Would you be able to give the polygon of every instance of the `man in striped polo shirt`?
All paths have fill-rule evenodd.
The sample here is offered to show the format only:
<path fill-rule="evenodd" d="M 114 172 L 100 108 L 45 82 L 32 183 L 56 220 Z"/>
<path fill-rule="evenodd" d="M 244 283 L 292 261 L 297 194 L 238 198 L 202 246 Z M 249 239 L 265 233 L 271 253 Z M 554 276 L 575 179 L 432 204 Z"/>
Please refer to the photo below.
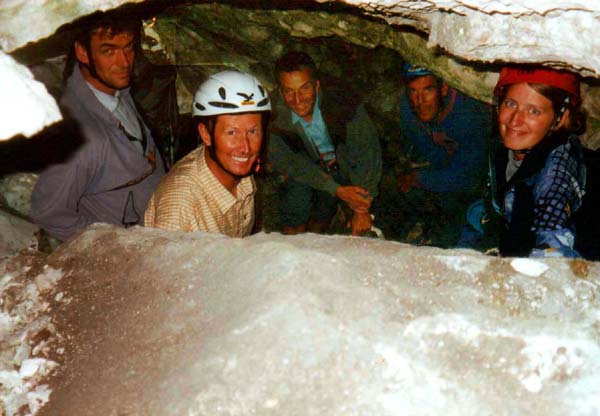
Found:
<path fill-rule="evenodd" d="M 249 235 L 253 228 L 255 216 L 254 201 L 256 186 L 252 175 L 259 161 L 270 116 L 271 104 L 266 90 L 255 77 L 241 72 L 228 70 L 211 76 L 199 88 L 195 95 L 192 112 L 202 144 L 176 164 L 163 179 L 152 196 L 145 214 L 145 225 L 168 230 L 219 232 L 232 237 L 243 237 Z"/>

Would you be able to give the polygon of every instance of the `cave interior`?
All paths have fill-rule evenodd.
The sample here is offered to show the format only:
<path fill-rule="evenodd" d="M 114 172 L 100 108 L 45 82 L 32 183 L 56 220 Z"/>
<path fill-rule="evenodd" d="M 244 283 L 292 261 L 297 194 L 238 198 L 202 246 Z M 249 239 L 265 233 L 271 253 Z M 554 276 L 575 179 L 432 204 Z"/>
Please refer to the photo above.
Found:
<path fill-rule="evenodd" d="M 199 84 L 211 74 L 232 67 L 254 74 L 269 88 L 271 94 L 278 94 L 272 68 L 275 60 L 287 50 L 300 50 L 308 53 L 316 62 L 324 89 L 329 85 L 353 90 L 364 100 L 379 131 L 384 167 L 380 193 L 394 192 L 394 172 L 418 164 L 398 127 L 398 107 L 403 88 L 399 73 L 403 63 L 409 62 L 428 67 L 451 86 L 475 98 L 491 103 L 491 84 L 488 76 L 498 71 L 500 64 L 463 60 L 436 47 L 427 47 L 427 33 L 406 25 L 391 25 L 379 18 L 366 15 L 353 6 L 336 2 L 319 3 L 306 0 L 279 2 L 271 0 L 233 0 L 218 2 L 160 1 L 121 5 L 116 11 L 143 19 L 142 52 L 138 54 L 132 89 L 166 161 L 170 166 L 197 145 L 197 137 L 190 122 L 190 108 L 193 94 Z M 10 54 L 19 62 L 26 65 L 56 99 L 60 96 L 64 69 L 69 53 L 70 37 L 79 24 L 77 20 L 59 28 L 52 36 L 20 47 Z M 55 157 L 62 157 L 71 150 L 62 145 L 60 122 L 31 138 L 17 137 L 0 144 L 1 175 L 38 171 Z M 390 223 L 394 223 L 391 238 L 405 242 L 427 244 L 428 227 L 433 226 L 423 216 L 436 216 L 436 210 L 400 201 L 395 208 L 385 210 L 394 214 L 382 224 L 388 231 Z M 276 188 L 266 175 L 259 175 L 258 229 L 268 231 L 279 231 Z M 332 225 L 331 232 L 347 233 L 344 213 L 341 209 Z"/>

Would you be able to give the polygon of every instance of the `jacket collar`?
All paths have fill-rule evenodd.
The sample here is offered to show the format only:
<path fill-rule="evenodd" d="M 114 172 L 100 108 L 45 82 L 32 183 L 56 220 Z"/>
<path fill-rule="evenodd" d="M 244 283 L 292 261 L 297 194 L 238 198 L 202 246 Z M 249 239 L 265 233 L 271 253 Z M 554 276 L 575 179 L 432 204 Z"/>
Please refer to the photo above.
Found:
<path fill-rule="evenodd" d="M 532 149 L 525 157 L 521 165 L 509 182 L 510 183 L 524 180 L 536 174 L 542 170 L 550 153 L 560 145 L 566 142 L 567 138 L 561 134 L 553 134 L 546 137 Z M 507 156 L 508 158 L 508 152 L 505 152 Z"/>
<path fill-rule="evenodd" d="M 107 124 L 118 128 L 120 122 L 98 99 L 83 76 L 77 62 L 74 65 L 73 71 L 67 82 L 67 88 L 73 92 L 77 100 L 81 102 L 81 105 L 101 119 Z"/>

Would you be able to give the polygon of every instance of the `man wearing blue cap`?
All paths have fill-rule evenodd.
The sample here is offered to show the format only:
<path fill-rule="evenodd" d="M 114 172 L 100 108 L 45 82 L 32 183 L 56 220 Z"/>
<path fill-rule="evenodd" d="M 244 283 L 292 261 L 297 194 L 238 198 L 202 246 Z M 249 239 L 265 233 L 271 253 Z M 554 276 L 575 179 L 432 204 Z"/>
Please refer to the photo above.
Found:
<path fill-rule="evenodd" d="M 409 148 L 406 152 L 412 160 L 408 167 L 396 168 L 395 176 L 396 188 L 401 194 L 407 194 L 404 202 L 415 206 L 413 212 L 424 217 L 420 222 L 432 231 L 422 242 L 445 247 L 452 247 L 458 239 L 467 206 L 481 190 L 486 164 L 487 144 L 492 132 L 492 112 L 490 106 L 462 94 L 433 75 L 428 69 L 406 64 L 402 73 L 405 89 L 400 101 L 400 132 Z"/>

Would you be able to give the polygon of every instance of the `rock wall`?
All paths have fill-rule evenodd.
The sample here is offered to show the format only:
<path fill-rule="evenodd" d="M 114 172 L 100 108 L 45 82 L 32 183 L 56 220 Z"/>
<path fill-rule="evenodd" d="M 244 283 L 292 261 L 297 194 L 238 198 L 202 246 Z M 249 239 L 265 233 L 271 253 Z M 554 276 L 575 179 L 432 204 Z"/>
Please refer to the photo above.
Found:
<path fill-rule="evenodd" d="M 495 70 L 480 64 L 492 62 L 538 62 L 571 68 L 586 76 L 596 76 L 600 71 L 600 58 L 595 52 L 598 47 L 595 35 L 599 26 L 599 6 L 594 3 L 574 0 L 529 2 L 522 0 L 506 2 L 490 1 L 437 1 L 382 0 L 371 2 L 348 0 L 323 2 L 298 1 L 282 3 L 275 1 L 263 2 L 256 8 L 246 2 L 236 1 L 227 3 L 244 11 L 241 15 L 251 18 L 241 26 L 229 26 L 232 30 L 218 30 L 230 34 L 253 23 L 260 30 L 252 32 L 239 31 L 236 36 L 260 41 L 251 45 L 239 44 L 238 56 L 244 56 L 237 63 L 253 61 L 253 50 L 275 44 L 269 36 L 272 31 L 285 31 L 289 37 L 312 38 L 335 36 L 365 48 L 385 47 L 399 52 L 404 59 L 431 67 L 452 85 L 461 88 L 474 97 L 490 101 L 491 87 L 495 80 Z M 16 53 L 27 62 L 27 53 L 22 53 L 26 43 L 49 36 L 61 26 L 93 11 L 114 8 L 125 3 L 136 3 L 141 1 L 108 0 L 80 3 L 74 0 L 60 0 L 41 4 L 15 0 L 0 6 L 0 52 Z M 189 24 L 176 23 L 179 28 L 177 35 L 183 37 L 202 33 L 202 27 L 235 20 L 235 16 L 221 14 L 216 21 L 206 20 L 190 24 L 195 5 L 188 9 L 186 2 L 172 1 L 167 21 L 178 20 Z M 219 48 L 219 36 L 213 36 L 208 43 L 208 50 L 220 52 L 212 55 L 210 61 L 202 60 L 204 65 L 229 63 L 223 54 L 228 48 Z M 16 131 L 29 135 L 31 130 L 36 131 L 51 123 L 37 116 L 17 124 Z M 137 9 L 131 4 L 128 9 L 153 13 L 156 5 L 165 10 L 165 2 L 147 0 Z M 592 126 L 596 126 L 597 112 L 594 104 L 585 104 L 592 115 Z M 218 3 L 210 3 L 200 7 L 220 7 L 223 12 L 229 7 Z M 14 134 L 14 128 L 0 135 L 5 139 Z M 17 95 L 11 94 L 3 98 L 11 103 Z M 49 108 L 42 103 L 40 113 L 45 115 Z M 588 102 L 596 102 L 598 93 L 594 92 Z M 599 137 L 592 137 L 589 141 L 600 145 Z M 276 55 L 278 50 L 269 50 L 266 55 Z M 0 66 L 0 79 L 7 75 Z M 172 52 L 178 48 L 171 44 Z M 35 53 L 29 59 L 40 55 Z"/>
<path fill-rule="evenodd" d="M 274 87 L 275 81 L 272 72 L 273 62 L 287 49 L 301 49 L 311 54 L 325 76 L 339 83 L 346 81 L 348 86 L 363 94 L 376 113 L 393 128 L 398 117 L 396 113 L 401 85 L 397 71 L 405 60 L 430 68 L 452 86 L 482 101 L 491 102 L 500 62 L 493 65 L 483 62 L 500 61 L 529 62 L 514 56 L 523 37 L 510 37 L 510 29 L 502 47 L 484 44 L 483 35 L 478 37 L 480 54 L 474 49 L 470 55 L 460 54 L 453 50 L 451 55 L 444 53 L 421 33 L 360 16 L 347 9 L 303 9 L 299 7 L 258 9 L 215 3 L 179 7 L 158 15 L 146 32 L 151 39 L 153 50 L 146 53 L 149 58 L 157 64 L 169 63 L 177 66 L 179 76 L 178 95 L 179 109 L 188 113 L 196 86 L 209 74 L 230 67 L 249 71 L 256 75 L 268 86 Z M 389 6 L 396 14 L 405 13 L 414 21 L 405 23 L 419 28 L 423 21 L 432 26 L 435 16 L 444 16 L 445 20 L 435 23 L 448 33 L 441 37 L 447 40 L 476 35 L 461 28 L 468 21 L 462 20 L 454 25 L 449 21 L 453 15 L 461 19 L 472 18 L 471 27 L 483 30 L 493 24 L 489 19 L 497 18 L 497 14 L 467 13 L 467 17 L 446 11 L 441 13 L 429 8 L 417 8 L 418 1 L 410 4 L 419 10 L 408 13 L 403 2 L 397 2 L 396 7 Z M 591 148 L 600 147 L 598 99 L 600 90 L 592 84 L 583 86 L 584 107 L 588 115 L 588 130 L 583 140 Z M 553 58 L 547 61 L 528 48 L 522 53 L 533 61 L 554 63 L 561 60 Z M 550 30 L 539 23 L 522 26 L 542 37 Z M 570 24 L 557 24 L 553 34 L 568 30 Z M 486 51 L 498 55 L 493 59 L 485 56 Z M 517 26 L 522 15 L 512 16 Z M 537 40 L 525 46 L 535 48 Z M 547 42 L 539 40 L 541 46 L 547 47 Z M 463 13 L 462 9 L 452 10 Z"/>
<path fill-rule="evenodd" d="M 80 0 L 57 0 L 45 2 L 34 2 L 26 0 L 12 0 L 0 3 L 0 51 L 10 52 L 24 45 L 50 36 L 61 26 L 69 23 L 81 17 L 99 10 L 103 11 L 113 9 L 127 3 L 137 3 L 145 0 L 98 0 L 92 1 Z"/>
<path fill-rule="evenodd" d="M 47 90 L 43 84 L 33 79 L 31 72 L 25 67 L 19 64 L 11 57 L 0 51 L 0 90 L 2 94 L 0 101 L 0 112 L 3 116 L 0 125 L 0 141 L 11 138 L 19 133 L 29 137 L 51 124 L 62 119 L 60 112 L 53 98 L 48 94 Z"/>
<path fill-rule="evenodd" d="M 596 35 L 600 21 L 600 5 L 594 2 L 579 0 L 539 0 L 535 1 L 521 0 L 500 1 L 496 0 L 469 0 L 465 1 L 447 0 L 414 1 L 380 0 L 366 2 L 359 0 L 342 0 L 347 3 L 355 5 L 375 16 L 385 19 L 388 23 L 409 25 L 429 33 L 428 46 L 440 47 L 450 54 L 470 61 L 540 63 L 567 66 L 578 71 L 583 75 L 596 77 L 600 72 L 600 56 L 596 52 L 600 46 Z"/>

